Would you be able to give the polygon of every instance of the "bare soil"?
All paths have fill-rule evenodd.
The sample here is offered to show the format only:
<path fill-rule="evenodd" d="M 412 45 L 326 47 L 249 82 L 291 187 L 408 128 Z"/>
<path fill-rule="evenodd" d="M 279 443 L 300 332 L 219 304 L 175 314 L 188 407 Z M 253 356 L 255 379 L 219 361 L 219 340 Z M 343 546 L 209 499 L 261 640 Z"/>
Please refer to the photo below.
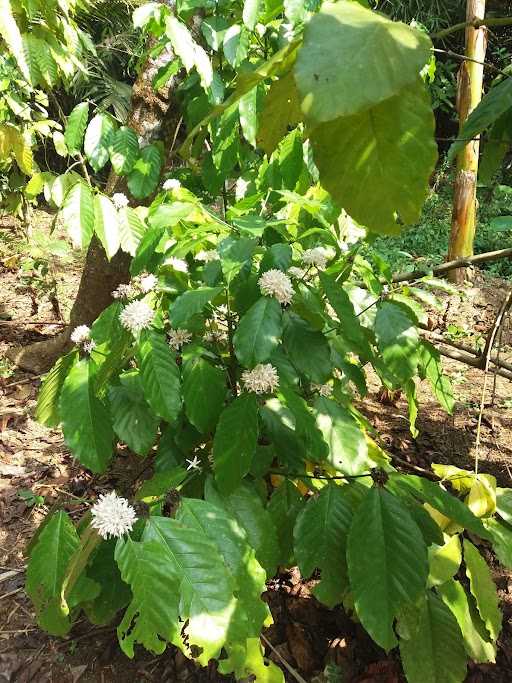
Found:
<path fill-rule="evenodd" d="M 171 647 L 158 659 L 140 650 L 136 661 L 130 661 L 118 650 L 115 627 L 93 628 L 82 619 L 65 639 L 49 637 L 36 626 L 31 604 L 24 592 L 25 549 L 39 523 L 53 506 L 63 506 L 72 517 L 80 517 L 90 501 L 124 477 L 126 481 L 137 477 L 140 460 L 123 460 L 123 468 L 103 476 L 90 476 L 74 463 L 58 431 L 38 426 L 33 417 L 40 378 L 12 369 L 4 359 L 8 348 L 46 339 L 61 329 L 50 301 L 42 299 L 34 311 L 32 292 L 20 286 L 19 261 L 14 246 L 18 240 L 13 223 L 0 224 L 0 361 L 0 681 L 68 683 L 166 681 L 228 681 L 233 679 L 220 676 L 213 665 L 207 669 L 199 669 Z M 327 610 L 312 597 L 309 583 L 302 581 L 297 569 L 292 568 L 270 581 L 266 596 L 276 623 L 265 632 L 268 656 L 281 665 L 286 662 L 309 683 L 321 683 L 329 680 L 323 672 L 327 664 L 336 664 L 343 673 L 342 681 L 394 683 L 404 680 L 396 655 L 388 656 L 373 644 L 364 632 L 339 609 Z M 426 383 L 420 385 L 419 437 L 414 441 L 409 432 L 406 401 L 398 395 L 393 402 L 383 402 L 376 383 L 370 383 L 370 396 L 359 406 L 380 433 L 387 449 L 414 467 L 428 468 L 434 462 L 450 463 L 470 469 L 474 466 L 477 421 L 484 376 L 483 372 L 451 360 L 444 365 L 454 384 L 457 402 L 454 415 L 448 417 L 433 398 Z M 477 277 L 475 285 L 458 296 L 444 296 L 444 312 L 435 315 L 434 328 L 444 333 L 448 330 L 467 344 L 478 343 L 490 328 L 510 282 Z M 494 474 L 500 486 L 512 486 L 512 385 L 507 379 L 489 377 L 479 452 L 480 470 Z M 495 568 L 495 578 L 504 611 L 504 627 L 496 666 L 470 666 L 467 681 L 473 683 L 484 681 L 504 683 L 512 680 L 512 574 L 497 566 L 489 550 L 482 546 Z M 76 260 L 56 270 L 59 302 L 64 320 L 78 285 L 80 262 Z M 511 356 L 512 330 L 507 322 L 501 339 L 502 357 Z M 44 497 L 44 504 L 30 507 L 18 496 L 25 489 Z M 42 226 L 50 224 L 51 216 L 37 215 Z M 287 681 L 298 680 L 286 670 Z"/>

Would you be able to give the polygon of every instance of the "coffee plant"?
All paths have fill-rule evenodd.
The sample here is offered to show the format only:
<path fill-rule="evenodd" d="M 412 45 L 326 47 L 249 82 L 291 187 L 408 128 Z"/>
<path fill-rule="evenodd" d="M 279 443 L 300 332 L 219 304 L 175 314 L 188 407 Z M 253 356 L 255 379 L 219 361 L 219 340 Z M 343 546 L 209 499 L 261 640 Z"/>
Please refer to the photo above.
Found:
<path fill-rule="evenodd" d="M 443 282 L 427 277 L 406 284 L 393 282 L 390 265 L 375 255 L 368 261 L 359 253 L 362 237 L 395 232 L 418 219 L 436 159 L 433 111 L 422 75 L 432 53 L 428 34 L 373 12 L 362 2 L 246 2 L 203 3 L 200 31 L 188 22 L 198 3 L 179 2 L 176 11 L 154 2 L 136 9 L 133 23 L 153 35 L 151 53 L 173 52 L 155 77 L 156 88 L 184 70 L 187 75 L 177 89 L 187 135 L 179 150 L 184 163 L 160 182 L 165 160 L 178 152 L 157 139 L 142 147 L 135 132 L 84 101 L 70 112 L 59 146 L 71 165 L 65 174 L 33 173 L 26 190 L 53 202 L 74 246 L 85 247 L 96 234 L 110 259 L 120 248 L 131 255 L 131 281 L 113 292 L 114 301 L 89 328 L 81 325 L 72 332 L 73 350 L 61 358 L 43 381 L 36 412 L 41 424 L 62 428 L 65 442 L 80 465 L 100 475 L 133 452 L 142 459 L 148 479 L 103 495 L 76 526 L 64 510 L 49 514 L 31 543 L 27 585 L 41 628 L 64 636 L 83 613 L 94 624 L 116 623 L 121 649 L 132 658 L 137 644 L 159 655 L 170 643 L 203 667 L 215 658 L 220 672 L 259 681 L 284 681 L 282 670 L 266 659 L 259 635 L 273 620 L 261 593 L 280 567 L 297 564 L 304 579 L 315 578 L 314 596 L 329 607 L 342 605 L 386 652 L 398 646 L 406 677 L 412 683 L 464 681 L 468 661 L 494 662 L 502 619 L 496 590 L 482 549 L 490 544 L 501 563 L 512 568 L 512 490 L 498 488 L 494 476 L 434 463 L 430 477 L 402 473 L 356 404 L 367 392 L 367 373 L 407 396 L 411 432 L 416 435 L 417 383 L 427 379 L 442 408 L 451 413 L 455 401 L 436 349 L 418 334 Z M 125 180 L 129 195 L 106 196 L 93 177 L 109 164 Z M 74 159 L 90 164 L 93 178 L 79 172 Z"/>

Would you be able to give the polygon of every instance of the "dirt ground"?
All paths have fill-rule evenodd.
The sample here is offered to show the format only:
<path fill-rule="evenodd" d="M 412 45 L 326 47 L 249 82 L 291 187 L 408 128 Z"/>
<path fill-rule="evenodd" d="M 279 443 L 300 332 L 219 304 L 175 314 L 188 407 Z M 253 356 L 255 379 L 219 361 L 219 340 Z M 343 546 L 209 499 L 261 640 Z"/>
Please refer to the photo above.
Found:
<path fill-rule="evenodd" d="M 58 430 L 48 430 L 33 420 L 39 378 L 11 368 L 4 355 L 9 348 L 48 338 L 60 330 L 51 301 L 42 300 L 36 312 L 31 292 L 19 285 L 18 263 L 5 248 L 0 260 L 0 681 L 68 683 L 166 681 L 228 681 L 212 668 L 200 670 L 171 648 L 158 659 L 141 651 L 136 663 L 129 660 L 118 649 L 114 627 L 96 628 L 81 620 L 66 639 L 48 637 L 36 627 L 32 607 L 23 590 L 25 562 L 24 549 L 38 524 L 53 505 L 63 506 L 71 515 L 79 517 L 98 492 L 111 487 L 119 473 L 91 477 L 74 464 Z M 341 609 L 328 610 L 316 602 L 295 568 L 271 581 L 266 595 L 276 623 L 266 631 L 267 653 L 277 663 L 287 662 L 309 683 L 339 681 L 395 683 L 404 680 L 397 659 L 374 646 L 359 626 L 347 618 Z M 484 372 L 449 359 L 444 365 L 454 384 L 457 403 L 453 417 L 445 414 L 432 397 L 426 384 L 420 387 L 419 437 L 414 441 L 409 432 L 406 403 L 401 396 L 392 404 L 382 404 L 375 387 L 360 407 L 381 434 L 387 449 L 414 466 L 428 468 L 432 462 L 450 463 L 471 469 L 474 463 L 477 422 Z M 486 279 L 479 275 L 473 287 L 465 289 L 461 296 L 443 296 L 443 311 L 436 317 L 434 328 L 468 344 L 479 343 L 491 326 L 510 282 Z M 512 383 L 506 379 L 489 377 L 479 453 L 480 471 L 495 474 L 500 486 L 512 486 Z M 467 681 L 507 682 L 512 680 L 512 574 L 495 566 L 495 576 L 504 613 L 504 627 L 496 666 L 471 666 Z M 56 271 L 57 290 L 63 318 L 77 288 L 80 265 L 74 261 Z M 512 328 L 507 321 L 501 339 L 502 359 L 512 358 Z M 29 506 L 20 496 L 27 490 L 44 499 L 41 505 Z M 0 224 L 3 234 L 16 239 L 11 224 Z M 338 667 L 338 678 L 331 678 L 324 671 L 331 665 Z M 52 217 L 42 218 L 42 223 L 47 225 Z M 299 680 L 287 672 L 288 681 Z"/>

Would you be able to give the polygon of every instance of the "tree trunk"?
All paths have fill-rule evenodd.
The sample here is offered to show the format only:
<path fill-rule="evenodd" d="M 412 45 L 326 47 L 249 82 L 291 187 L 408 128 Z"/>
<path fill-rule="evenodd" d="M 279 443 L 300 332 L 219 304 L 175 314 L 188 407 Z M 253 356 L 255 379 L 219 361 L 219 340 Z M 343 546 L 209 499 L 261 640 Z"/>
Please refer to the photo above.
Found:
<path fill-rule="evenodd" d="M 49 340 L 34 343 L 29 346 L 10 350 L 7 355 L 21 368 L 38 373 L 46 372 L 55 362 L 59 356 L 71 347 L 70 334 L 75 327 L 82 324 L 90 325 L 112 301 L 111 293 L 120 284 L 129 281 L 130 255 L 120 251 L 109 262 L 99 241 L 94 236 L 88 250 L 78 292 L 70 314 L 70 325 L 63 332 Z M 177 130 L 181 123 L 181 116 L 176 106 L 171 106 L 170 95 L 178 83 L 177 77 L 173 78 L 166 87 L 157 92 L 153 89 L 152 82 L 159 68 L 175 57 L 169 49 L 157 58 L 148 58 L 134 84 L 132 90 L 131 109 L 126 124 L 135 130 L 144 145 L 157 138 L 173 140 Z M 117 176 L 111 171 L 105 190 L 106 194 L 117 192 L 127 192 L 126 178 Z"/>
<path fill-rule="evenodd" d="M 466 145 L 457 157 L 457 170 L 454 185 L 452 221 L 448 255 L 448 261 L 473 255 L 473 246 L 476 224 L 477 205 L 476 192 L 479 156 L 479 136 Z M 481 101 L 483 82 L 483 64 L 468 61 L 461 64 L 458 75 L 457 107 L 459 115 L 459 132 L 469 115 Z M 466 56 L 482 63 L 485 59 L 487 40 L 485 27 L 475 28 L 468 26 L 466 30 Z M 467 0 L 467 12 L 466 17 L 468 22 L 485 18 L 485 0 Z M 465 277 L 465 267 L 451 271 L 449 280 L 462 285 Z"/>

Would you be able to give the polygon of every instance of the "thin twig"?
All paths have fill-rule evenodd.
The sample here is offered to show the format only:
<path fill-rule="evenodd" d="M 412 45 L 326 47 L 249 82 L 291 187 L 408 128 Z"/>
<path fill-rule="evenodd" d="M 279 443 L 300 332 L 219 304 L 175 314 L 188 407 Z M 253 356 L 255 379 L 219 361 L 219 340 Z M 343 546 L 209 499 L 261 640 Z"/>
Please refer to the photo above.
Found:
<path fill-rule="evenodd" d="M 43 377 L 42 373 L 39 375 L 35 375 L 29 378 L 27 378 L 9 383 L 10 384 L 1 385 L 0 383 L 0 389 L 4 389 L 16 386 L 30 383 L 34 381 Z"/>
<path fill-rule="evenodd" d="M 0 595 L 0 601 L 4 599 L 20 592 L 24 590 L 24 587 L 20 587 L 18 588 L 2 595 Z"/>
<path fill-rule="evenodd" d="M 433 40 L 440 40 L 455 32 L 464 30 L 468 27 L 478 28 L 495 26 L 495 27 L 511 25 L 512 23 L 512 17 L 504 17 L 502 18 L 497 18 L 477 19 L 467 22 L 461 22 L 445 29 L 430 34 L 430 38 Z"/>
<path fill-rule="evenodd" d="M 299 683 L 307 683 L 307 681 L 286 661 L 278 651 L 266 637 L 261 633 L 261 638 L 265 643 L 273 652 L 279 660 L 287 670 L 295 679 Z"/>
<path fill-rule="evenodd" d="M 453 50 L 447 50 L 435 48 L 431 49 L 435 53 L 445 54 L 451 57 L 460 61 L 467 61 L 481 65 L 489 70 L 504 76 L 506 77 L 510 77 L 510 74 L 502 70 L 490 63 L 485 61 L 481 61 L 452 51 Z"/>
<path fill-rule="evenodd" d="M 25 325 L 48 325 L 65 326 L 69 323 L 57 321 L 40 321 L 18 320 L 0 320 L 0 325 L 16 325 L 20 326 Z"/>

